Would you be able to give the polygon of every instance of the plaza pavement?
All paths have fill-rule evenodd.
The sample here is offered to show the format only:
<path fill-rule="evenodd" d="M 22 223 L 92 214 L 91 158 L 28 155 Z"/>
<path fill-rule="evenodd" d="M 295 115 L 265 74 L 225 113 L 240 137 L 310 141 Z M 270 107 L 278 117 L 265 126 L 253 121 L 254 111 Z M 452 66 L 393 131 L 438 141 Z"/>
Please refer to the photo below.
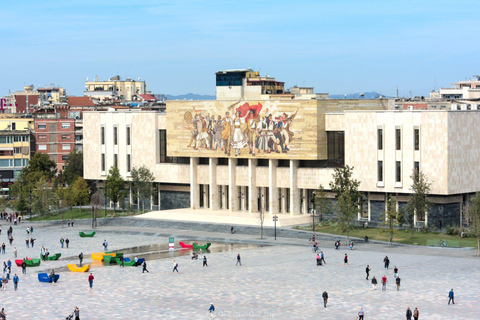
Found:
<path fill-rule="evenodd" d="M 0 262 L 12 259 L 12 276 L 16 272 L 20 276 L 19 290 L 14 292 L 11 280 L 5 293 L 0 290 L 0 306 L 6 309 L 8 319 L 64 319 L 77 305 L 81 311 L 81 319 L 208 319 L 207 310 L 210 303 L 215 303 L 217 319 L 355 319 L 360 306 L 364 308 L 367 319 L 405 319 L 406 308 L 420 308 L 420 319 L 479 319 L 480 260 L 475 258 L 471 250 L 444 249 L 359 243 L 356 250 L 334 250 L 332 241 L 319 242 L 326 256 L 327 265 L 316 266 L 315 255 L 304 239 L 279 238 L 276 242 L 271 237 L 262 241 L 258 236 L 182 230 L 101 227 L 94 238 L 79 238 L 78 231 L 91 229 L 78 227 L 68 229 L 55 226 L 41 228 L 36 223 L 33 235 L 36 239 L 35 248 L 25 249 L 26 222 L 14 229 L 14 245 L 18 247 L 19 257 L 38 257 L 43 244 L 52 253 L 62 252 L 61 260 L 44 262 L 38 268 L 27 268 L 27 276 L 13 262 L 12 246 L 8 245 L 6 233 L 9 224 L 2 223 L 0 242 L 7 242 L 7 253 L 0 256 Z M 170 235 L 176 236 L 176 250 L 180 239 L 224 239 L 228 242 L 249 242 L 273 244 L 269 246 L 207 254 L 209 267 L 202 267 L 201 260 L 191 260 L 189 255 L 164 259 L 147 261 L 149 273 L 142 274 L 142 268 L 93 265 L 92 271 L 95 277 L 93 291 L 88 288 L 87 273 L 61 272 L 58 284 L 39 283 L 37 279 L 37 272 L 48 272 L 53 268 L 64 271 L 67 263 L 77 263 L 80 250 L 85 254 L 84 263 L 90 263 L 90 253 L 103 250 L 102 243 L 105 238 L 109 243 L 109 251 L 142 245 L 161 243 L 166 244 Z M 370 274 L 380 279 L 386 273 L 389 282 L 386 293 L 381 291 L 381 284 L 375 292 L 365 278 L 365 267 L 368 263 L 371 268 Z M 395 265 L 399 267 L 399 274 L 402 280 L 401 291 L 396 291 L 392 270 Z M 452 287 L 456 293 L 456 304 L 447 306 L 447 294 Z M 71 240 L 69 249 L 61 249 L 59 240 L 62 236 Z M 324 309 L 321 294 L 326 289 L 330 296 L 328 307 Z M 391 258 L 391 268 L 387 272 L 383 267 L 383 259 L 386 254 Z M 173 259 L 178 260 L 180 273 L 171 274 Z M 241 254 L 243 267 L 235 266 L 237 253 Z M 349 254 L 350 265 L 343 266 L 343 255 Z"/>

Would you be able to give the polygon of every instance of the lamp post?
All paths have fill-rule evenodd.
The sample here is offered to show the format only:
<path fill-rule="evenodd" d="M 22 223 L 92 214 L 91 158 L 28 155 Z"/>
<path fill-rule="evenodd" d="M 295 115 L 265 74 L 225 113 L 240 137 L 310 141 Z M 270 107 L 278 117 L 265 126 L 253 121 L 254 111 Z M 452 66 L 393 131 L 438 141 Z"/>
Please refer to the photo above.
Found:
<path fill-rule="evenodd" d="M 92 229 L 94 229 L 94 206 L 92 206 Z"/>
<path fill-rule="evenodd" d="M 105 218 L 107 217 L 107 213 L 106 209 L 107 205 L 107 180 L 105 180 L 104 193 L 104 208 Z"/>
<path fill-rule="evenodd" d="M 276 215 L 273 216 L 274 226 L 274 235 L 276 241 L 276 223 L 278 220 L 278 216 Z"/>

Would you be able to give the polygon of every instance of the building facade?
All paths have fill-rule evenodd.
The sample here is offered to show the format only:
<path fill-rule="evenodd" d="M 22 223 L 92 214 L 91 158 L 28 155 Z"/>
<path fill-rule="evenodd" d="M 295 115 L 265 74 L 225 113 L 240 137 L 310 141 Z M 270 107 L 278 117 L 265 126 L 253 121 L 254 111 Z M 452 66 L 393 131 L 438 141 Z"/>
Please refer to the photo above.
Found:
<path fill-rule="evenodd" d="M 20 118 L 19 115 L 9 114 L 2 114 L 0 118 L 0 177 L 3 188 L 5 187 L 16 179 L 23 167 L 27 166 L 30 159 L 34 152 L 34 141 L 32 131 L 34 128 L 34 122 L 33 118 Z"/>
<path fill-rule="evenodd" d="M 84 95 L 99 100 L 124 100 L 131 101 L 137 95 L 147 93 L 147 85 L 145 81 L 141 80 L 134 80 L 130 78 L 123 80 L 118 75 L 105 81 L 99 81 L 97 76 L 94 81 L 86 81 Z"/>
<path fill-rule="evenodd" d="M 69 153 L 75 149 L 75 136 L 76 124 L 75 119 L 67 118 L 35 118 L 35 128 L 36 152 L 45 153 L 49 155 L 50 159 L 57 163 L 57 170 L 60 171 L 65 168 Z"/>

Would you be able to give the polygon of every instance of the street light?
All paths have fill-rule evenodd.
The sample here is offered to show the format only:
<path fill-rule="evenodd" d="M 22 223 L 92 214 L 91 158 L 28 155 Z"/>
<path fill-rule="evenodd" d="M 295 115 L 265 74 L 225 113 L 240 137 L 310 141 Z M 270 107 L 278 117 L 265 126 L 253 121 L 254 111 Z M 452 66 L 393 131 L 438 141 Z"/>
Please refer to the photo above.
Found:
<path fill-rule="evenodd" d="M 274 226 L 274 231 L 275 241 L 276 239 L 276 223 L 278 220 L 278 216 L 276 215 L 273 216 Z"/>
<path fill-rule="evenodd" d="M 107 213 L 106 209 L 107 205 L 107 180 L 105 180 L 104 193 L 104 208 L 105 218 L 107 217 Z"/>

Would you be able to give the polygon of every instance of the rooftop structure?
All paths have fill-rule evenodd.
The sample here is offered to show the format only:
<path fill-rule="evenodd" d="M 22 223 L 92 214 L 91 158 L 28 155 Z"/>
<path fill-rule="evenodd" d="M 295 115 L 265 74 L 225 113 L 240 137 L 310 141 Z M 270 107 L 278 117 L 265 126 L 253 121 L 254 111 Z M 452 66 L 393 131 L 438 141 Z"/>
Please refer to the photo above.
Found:
<path fill-rule="evenodd" d="M 97 75 L 94 81 L 85 81 L 85 87 L 84 96 L 86 96 L 103 101 L 108 100 L 125 100 L 129 101 L 133 100 L 136 95 L 148 94 L 146 81 L 140 80 L 140 77 L 137 81 L 130 78 L 123 80 L 118 75 L 104 81 L 99 81 Z"/>

